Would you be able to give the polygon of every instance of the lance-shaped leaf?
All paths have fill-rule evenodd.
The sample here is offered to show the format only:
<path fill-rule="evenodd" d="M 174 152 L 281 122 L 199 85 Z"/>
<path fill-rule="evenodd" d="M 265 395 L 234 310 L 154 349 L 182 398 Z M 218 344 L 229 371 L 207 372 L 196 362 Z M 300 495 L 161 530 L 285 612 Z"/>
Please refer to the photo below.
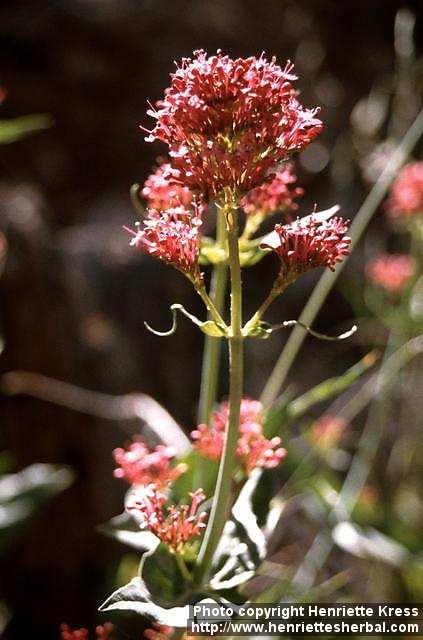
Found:
<path fill-rule="evenodd" d="M 187 582 L 185 576 L 182 575 L 176 554 L 170 551 L 168 546 L 160 542 L 155 549 L 143 556 L 140 567 L 140 575 L 148 590 L 153 598 L 160 606 L 169 607 L 176 603 L 184 604 L 189 601 L 189 595 L 192 585 Z"/>
<path fill-rule="evenodd" d="M 14 142 L 30 134 L 50 127 L 53 122 L 51 116 L 44 114 L 36 114 L 34 115 L 24 116 L 14 119 L 7 119 L 0 120 L 0 144 L 6 144 Z"/>
<path fill-rule="evenodd" d="M 70 486 L 73 480 L 73 472 L 68 468 L 38 463 L 30 466 L 18 473 L 4 475 L 0 480 L 0 552 L 12 542 L 17 531 L 19 531 L 24 522 L 37 513 L 40 507 Z"/>
<path fill-rule="evenodd" d="M 177 504 L 184 501 L 189 493 L 198 488 L 197 480 L 196 476 L 199 464 L 204 463 L 204 459 L 198 451 L 193 448 L 189 452 L 177 459 L 176 464 L 183 463 L 187 465 L 186 471 L 177 478 L 171 485 L 169 502 Z M 212 497 L 214 492 L 219 465 L 219 461 L 215 460 L 207 459 L 207 474 L 204 474 L 201 487 L 208 498 Z"/>
<path fill-rule="evenodd" d="M 288 390 L 277 400 L 274 406 L 267 412 L 264 424 L 264 432 L 267 437 L 271 437 L 278 433 L 281 427 L 291 421 L 299 418 L 315 405 L 329 400 L 335 396 L 339 395 L 350 388 L 364 373 L 374 365 L 379 356 L 378 351 L 371 351 L 342 375 L 330 378 L 317 385 L 296 399 L 292 399 L 292 391 Z"/>
<path fill-rule="evenodd" d="M 145 584 L 140 577 L 136 577 L 128 584 L 118 589 L 99 607 L 99 611 L 106 612 L 132 612 L 142 616 L 151 622 L 179 628 L 185 627 L 189 616 L 189 606 L 183 606 L 166 608 L 161 606 L 154 601 Z"/>

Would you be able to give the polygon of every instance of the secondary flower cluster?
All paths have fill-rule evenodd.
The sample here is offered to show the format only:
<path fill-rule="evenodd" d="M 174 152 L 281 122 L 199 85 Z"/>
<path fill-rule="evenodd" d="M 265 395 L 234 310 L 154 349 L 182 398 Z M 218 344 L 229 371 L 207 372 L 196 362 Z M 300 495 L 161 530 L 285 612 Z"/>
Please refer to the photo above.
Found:
<path fill-rule="evenodd" d="M 67 624 L 61 624 L 61 636 L 62 640 L 88 640 L 89 636 L 88 629 L 82 628 L 75 630 L 71 630 Z M 104 625 L 100 625 L 96 627 L 96 640 L 109 640 L 110 635 L 114 628 L 113 624 L 109 623 L 105 623 Z"/>
<path fill-rule="evenodd" d="M 177 553 L 183 552 L 184 545 L 194 537 L 201 535 L 206 526 L 205 521 L 207 517 L 206 512 L 198 513 L 198 507 L 205 499 L 205 495 L 201 489 L 189 494 L 191 498 L 191 505 L 169 506 L 166 511 L 163 506 L 168 502 L 168 497 L 157 489 L 156 485 L 150 485 L 134 492 L 130 497 L 127 507 L 128 511 L 135 511 L 142 516 L 143 520 L 142 526 L 148 529 L 167 545 Z"/>
<path fill-rule="evenodd" d="M 171 83 L 164 96 L 148 114 L 156 118 L 156 124 L 146 141 L 160 140 L 168 145 L 172 166 L 179 170 L 183 183 L 191 189 L 201 192 L 206 199 L 227 187 L 244 193 L 262 183 L 268 174 L 292 152 L 304 148 L 322 130 L 322 123 L 316 117 L 317 110 L 302 109 L 292 84 L 296 80 L 289 62 L 283 70 L 272 58 L 269 62 L 264 56 L 233 59 L 219 52 L 211 57 L 201 50 L 194 52 L 193 59 L 186 58 L 171 77 Z"/>
<path fill-rule="evenodd" d="M 158 445 L 154 450 L 150 450 L 146 444 L 140 439 L 132 442 L 127 450 L 120 448 L 115 449 L 113 453 L 116 463 L 119 465 L 114 472 L 115 477 L 125 479 L 130 485 L 148 485 L 153 484 L 160 489 L 164 489 L 173 481 L 186 471 L 186 465 L 182 463 L 172 468 L 171 463 L 175 457 L 175 452 L 173 447 Z"/>
<path fill-rule="evenodd" d="M 326 414 L 314 422 L 311 429 L 311 440 L 319 449 L 326 450 L 331 448 L 337 444 L 342 436 L 347 426 L 347 422 L 342 417 L 330 414 Z"/>
<path fill-rule="evenodd" d="M 415 274 L 416 270 L 416 262 L 412 256 L 404 254 L 384 254 L 371 261 L 366 267 L 366 274 L 369 281 L 390 293 L 395 295 L 401 293 L 406 287 Z"/>
<path fill-rule="evenodd" d="M 303 195 L 304 191 L 301 187 L 293 187 L 297 179 L 293 172 L 291 164 L 284 168 L 275 172 L 272 176 L 261 185 L 251 190 L 241 201 L 241 205 L 247 214 L 257 214 L 268 215 L 278 211 L 292 211 L 298 209 L 295 199 Z"/>
<path fill-rule="evenodd" d="M 236 453 L 238 460 L 248 475 L 255 467 L 270 468 L 276 467 L 286 455 L 286 450 L 280 446 L 281 440 L 278 436 L 267 440 L 262 432 L 263 422 L 263 408 L 261 403 L 245 397 L 241 403 L 241 409 L 239 431 Z M 229 406 L 227 402 L 223 402 L 211 417 L 210 426 L 201 423 L 191 434 L 197 450 L 207 458 L 219 460 L 222 454 L 229 417 Z"/>
<path fill-rule="evenodd" d="M 197 283 L 201 282 L 202 278 L 198 262 L 200 247 L 201 207 L 197 203 L 193 203 L 193 211 L 181 204 L 163 211 L 156 209 L 149 209 L 147 219 L 142 223 L 138 223 L 135 231 L 127 229 L 133 236 L 131 244 L 145 253 L 173 266 L 185 274 L 193 281 Z"/>
<path fill-rule="evenodd" d="M 191 505 L 165 506 L 168 501 L 166 491 L 179 476 L 186 471 L 186 465 L 182 463 L 172 467 L 171 463 L 175 456 L 174 448 L 160 445 L 151 451 L 140 438 L 131 444 L 128 449 L 117 448 L 113 453 L 118 466 L 114 473 L 116 477 L 124 478 L 132 485 L 133 490 L 128 500 L 127 507 L 128 511 L 137 511 L 141 516 L 141 529 L 147 528 L 163 542 L 179 553 L 183 550 L 184 545 L 192 538 L 201 534 L 205 525 L 206 513 L 197 514 L 198 506 L 205 498 L 204 492 L 200 489 L 190 495 L 192 499 Z"/>
<path fill-rule="evenodd" d="M 391 188 L 390 196 L 388 200 L 388 210 L 391 216 L 395 218 L 400 218 L 404 216 L 409 216 L 423 215 L 423 162 L 415 162 L 407 165 L 402 169 L 393 184 Z"/>
<path fill-rule="evenodd" d="M 188 187 L 184 186 L 181 181 L 179 171 L 171 167 L 170 163 L 162 163 L 153 174 L 148 177 L 141 192 L 147 203 L 148 208 L 159 211 L 164 211 L 170 208 L 177 206 L 189 207 L 192 203 L 194 198 L 193 194 Z"/>
<path fill-rule="evenodd" d="M 274 249 L 282 262 L 281 275 L 287 279 L 295 277 L 311 269 L 318 267 L 327 267 L 333 270 L 336 264 L 342 260 L 344 256 L 348 255 L 351 239 L 345 235 L 348 229 L 346 221 L 341 218 L 337 217 L 321 221 L 313 214 L 304 218 L 298 219 L 286 225 L 277 224 L 270 240 L 265 240 L 262 247 Z"/>

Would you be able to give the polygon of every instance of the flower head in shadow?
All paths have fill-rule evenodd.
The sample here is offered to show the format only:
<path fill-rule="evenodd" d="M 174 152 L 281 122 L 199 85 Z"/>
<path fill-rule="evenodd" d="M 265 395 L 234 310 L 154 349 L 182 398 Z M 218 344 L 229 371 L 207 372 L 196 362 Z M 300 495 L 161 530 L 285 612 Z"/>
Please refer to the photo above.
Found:
<path fill-rule="evenodd" d="M 87 629 L 83 628 L 72 630 L 70 628 L 67 624 L 61 624 L 61 640 L 89 640 L 89 633 Z M 111 634 L 114 628 L 112 623 L 107 622 L 103 625 L 96 626 L 96 640 L 109 640 Z"/>
<path fill-rule="evenodd" d="M 114 472 L 115 477 L 122 478 L 132 485 L 149 485 L 153 484 L 160 489 L 164 489 L 186 471 L 186 465 L 182 463 L 172 467 L 171 463 L 175 457 L 175 452 L 172 446 L 159 445 L 152 450 L 140 439 L 130 444 L 128 449 L 118 448 L 114 450 L 113 455 L 118 466 Z"/>

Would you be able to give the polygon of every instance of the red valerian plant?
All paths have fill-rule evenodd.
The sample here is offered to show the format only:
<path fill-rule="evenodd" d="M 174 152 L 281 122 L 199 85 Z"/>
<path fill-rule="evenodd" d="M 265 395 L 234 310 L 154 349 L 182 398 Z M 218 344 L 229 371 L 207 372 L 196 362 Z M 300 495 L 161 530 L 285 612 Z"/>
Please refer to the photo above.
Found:
<path fill-rule="evenodd" d="M 266 339 L 275 331 L 296 322 L 291 320 L 272 326 L 263 320 L 264 313 L 287 287 L 308 270 L 320 267 L 332 269 L 350 252 L 346 221 L 333 215 L 338 208 L 289 221 L 279 217 L 273 232 L 259 237 L 260 226 L 269 215 L 289 215 L 298 210 L 297 199 L 302 193 L 294 174 L 292 154 L 305 148 L 322 130 L 317 108 L 307 109 L 299 103 L 292 64 L 282 67 L 265 56 L 233 59 L 219 51 L 213 56 L 199 50 L 179 64 L 164 95 L 148 113 L 157 121 L 146 139 L 166 144 L 166 158 L 147 180 L 140 194 L 146 201 L 145 217 L 132 232 L 131 246 L 176 268 L 187 278 L 204 303 L 208 318 L 201 320 L 178 304 L 172 305 L 173 325 L 169 331 L 150 331 L 163 337 L 176 332 L 178 312 L 183 314 L 206 335 L 197 429 L 192 432 L 193 446 L 177 459 L 166 445 L 153 450 L 140 440 L 125 449 L 115 449 L 116 475 L 131 484 L 126 501 L 126 517 L 131 516 L 137 526 L 119 535 L 144 551 L 138 576 L 113 594 L 101 607 L 102 611 L 132 610 L 145 615 L 152 625 L 146 637 L 163 637 L 175 632 L 175 640 L 186 623 L 185 605 L 207 597 L 221 601 L 254 575 L 264 557 L 259 541 L 262 537 L 250 501 L 246 500 L 243 489 L 258 481 L 262 471 L 276 468 L 287 454 L 279 434 L 278 411 L 244 395 L 244 346 L 247 339 Z M 242 269 L 253 265 L 274 253 L 281 263 L 276 279 L 268 281 L 269 295 L 247 322 L 243 316 L 243 294 Z M 217 404 L 221 344 L 225 341 L 229 347 L 229 387 L 226 401 Z M 215 238 L 204 236 L 203 229 L 216 228 Z M 235 596 L 241 602 L 248 598 L 242 589 Z M 225 307 L 229 275 L 230 309 Z M 206 267 L 213 267 L 209 289 Z"/>

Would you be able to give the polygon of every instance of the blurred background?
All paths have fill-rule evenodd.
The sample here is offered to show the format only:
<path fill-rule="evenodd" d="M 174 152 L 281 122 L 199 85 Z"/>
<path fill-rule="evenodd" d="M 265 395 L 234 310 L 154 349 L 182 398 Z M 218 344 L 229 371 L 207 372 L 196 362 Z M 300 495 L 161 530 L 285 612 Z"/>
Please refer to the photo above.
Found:
<path fill-rule="evenodd" d="M 203 336 L 182 321 L 175 338 L 160 339 L 144 330 L 143 320 L 160 329 L 169 326 L 169 305 L 177 301 L 199 315 L 204 312 L 187 283 L 178 274 L 130 249 L 122 224 L 132 225 L 137 216 L 130 205 L 129 188 L 133 182 L 144 182 L 163 147 L 145 143 L 138 124 L 150 127 L 146 101 L 159 99 L 177 60 L 200 47 L 212 52 L 219 48 L 233 56 L 266 53 L 294 61 L 303 105 L 320 105 L 325 128 L 321 138 L 298 157 L 295 170 L 305 191 L 299 213 L 309 213 L 315 202 L 320 210 L 339 202 L 344 217 L 353 217 L 383 165 L 390 144 L 400 139 L 420 108 L 423 68 L 421 59 L 422 25 L 419 3 L 394 1 L 278 0 L 92 0 L 44 2 L 14 0 L 0 5 L 0 84 L 7 94 L 0 113 L 2 120 L 39 113 L 51 116 L 44 129 L 1 147 L 0 184 L 0 230 L 8 243 L 7 258 L 0 284 L 0 326 L 5 346 L 0 363 L 2 373 L 18 370 L 40 374 L 96 392 L 117 395 L 138 391 L 153 396 L 189 432 L 195 425 Z M 96 620 L 96 608 L 119 580 L 124 548 L 99 534 L 95 527 L 121 511 L 125 486 L 113 478 L 112 450 L 143 426 L 135 416 L 108 412 L 108 397 L 75 396 L 73 388 L 52 386 L 40 377 L 3 378 L 1 429 L 2 469 L 15 473 L 35 463 L 65 464 L 74 471 L 58 478 L 60 492 L 40 509 L 0 555 L 5 638 L 19 638 L 28 633 L 48 639 L 56 637 L 59 622 L 88 626 Z M 383 330 L 365 322 L 356 339 L 333 346 L 309 338 L 288 382 L 300 393 L 326 378 L 340 374 L 386 337 Z M 381 210 L 372 223 L 365 243 L 360 244 L 338 289 L 332 293 L 317 322 L 318 330 L 333 332 L 348 326 L 358 309 L 347 285 L 362 274 L 364 259 L 383 243 L 397 250 L 404 241 L 391 236 Z M 248 349 L 246 392 L 257 398 L 287 336 L 279 333 L 266 342 L 251 342 Z M 319 274 L 312 274 L 290 289 L 268 316 L 274 320 L 297 318 Z M 267 259 L 246 275 L 249 312 L 264 298 L 263 282 L 269 282 L 276 266 Z M 367 595 L 384 600 L 383 587 Z M 226 379 L 221 379 L 221 395 L 226 394 Z M 421 488 L 421 474 L 414 483 Z"/>

